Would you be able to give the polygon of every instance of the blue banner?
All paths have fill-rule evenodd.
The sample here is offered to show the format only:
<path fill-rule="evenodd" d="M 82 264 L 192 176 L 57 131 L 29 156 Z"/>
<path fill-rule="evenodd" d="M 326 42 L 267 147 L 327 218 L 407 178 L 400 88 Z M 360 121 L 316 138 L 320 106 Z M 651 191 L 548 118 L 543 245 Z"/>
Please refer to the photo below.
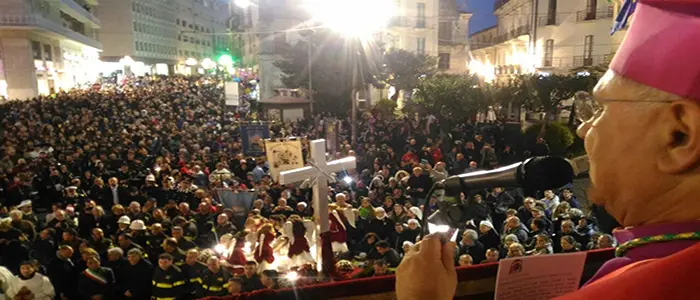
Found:
<path fill-rule="evenodd" d="M 216 189 L 216 191 L 219 201 L 223 204 L 225 208 L 231 208 L 234 213 L 234 220 L 231 221 L 238 227 L 236 228 L 242 229 L 248 213 L 252 207 L 252 204 L 255 199 L 256 195 L 254 192 L 242 192 L 234 193 L 234 191 L 230 189 Z"/>
<path fill-rule="evenodd" d="M 240 130 L 241 138 L 242 136 L 243 150 L 244 154 L 248 156 L 261 156 L 265 154 L 264 144 L 264 140 L 270 138 L 270 131 L 268 125 L 260 125 L 249 124 L 245 125 L 241 125 Z"/>

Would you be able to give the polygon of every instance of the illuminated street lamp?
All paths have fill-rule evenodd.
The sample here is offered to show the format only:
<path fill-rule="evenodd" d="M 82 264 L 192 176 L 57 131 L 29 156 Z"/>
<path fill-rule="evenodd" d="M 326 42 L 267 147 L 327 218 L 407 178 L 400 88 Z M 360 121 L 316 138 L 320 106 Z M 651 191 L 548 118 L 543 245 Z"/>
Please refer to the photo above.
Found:
<path fill-rule="evenodd" d="M 119 60 L 119 63 L 124 66 L 130 66 L 134 64 L 134 61 L 130 56 L 126 56 Z"/>
<path fill-rule="evenodd" d="M 208 70 L 216 67 L 216 63 L 212 60 L 209 58 L 204 58 L 201 63 L 203 68 Z"/>
<path fill-rule="evenodd" d="M 220 65 L 228 67 L 233 65 L 233 59 L 230 55 L 224 54 L 218 58 L 218 62 Z"/>
<path fill-rule="evenodd" d="M 312 15 L 314 20 L 337 32 L 349 37 L 365 37 L 387 26 L 395 12 L 395 0 L 356 0 L 352 1 L 342 0 L 307 0 L 306 8 Z"/>
<path fill-rule="evenodd" d="M 362 42 L 366 42 L 373 33 L 379 31 L 387 26 L 395 13 L 395 0 L 356 0 L 352 1 L 344 0 L 306 0 L 305 7 L 312 16 L 312 23 L 320 23 L 328 28 L 341 34 L 346 37 L 358 39 Z M 353 49 L 350 51 L 353 71 L 352 82 L 353 89 L 351 95 L 352 110 L 351 113 L 351 142 L 354 144 L 356 140 L 357 132 L 356 128 L 357 110 L 356 94 L 354 88 L 356 86 L 357 68 L 355 42 L 349 43 Z"/>
<path fill-rule="evenodd" d="M 246 8 L 248 7 L 253 3 L 249 0 L 235 0 L 233 1 L 235 5 L 241 8 Z"/>
<path fill-rule="evenodd" d="M 194 66 L 198 64 L 198 61 L 194 58 L 191 57 L 187 59 L 186 58 L 185 65 L 190 66 Z"/>

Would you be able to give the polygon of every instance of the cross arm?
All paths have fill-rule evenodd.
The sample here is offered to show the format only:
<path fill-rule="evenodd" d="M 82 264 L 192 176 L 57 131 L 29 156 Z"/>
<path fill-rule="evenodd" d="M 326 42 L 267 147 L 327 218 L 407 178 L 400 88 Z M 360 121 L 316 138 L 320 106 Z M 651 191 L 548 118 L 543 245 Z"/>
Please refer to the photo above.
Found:
<path fill-rule="evenodd" d="M 318 172 L 314 167 L 309 166 L 299 169 L 284 171 L 280 172 L 279 178 L 280 184 L 286 184 L 290 183 L 299 182 L 317 176 Z"/>
<path fill-rule="evenodd" d="M 330 173 L 332 172 L 336 173 L 341 171 L 355 169 L 356 167 L 356 158 L 354 157 L 347 157 L 340 159 L 331 161 L 327 163 L 327 166 L 326 171 Z"/>

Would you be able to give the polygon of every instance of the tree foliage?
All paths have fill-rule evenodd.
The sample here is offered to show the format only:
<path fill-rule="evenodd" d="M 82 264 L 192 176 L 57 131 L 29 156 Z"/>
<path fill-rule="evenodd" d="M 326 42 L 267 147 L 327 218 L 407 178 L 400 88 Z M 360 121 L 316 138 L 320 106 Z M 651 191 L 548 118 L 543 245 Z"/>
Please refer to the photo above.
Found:
<path fill-rule="evenodd" d="M 555 112 L 561 101 L 573 97 L 576 92 L 581 91 L 590 91 L 596 83 L 596 79 L 589 76 L 578 76 L 554 74 L 546 76 L 537 74 L 532 75 L 524 75 L 518 78 L 520 82 L 518 94 L 522 96 L 523 104 L 528 109 L 536 111 L 542 111 L 548 114 Z"/>
<path fill-rule="evenodd" d="M 392 100 L 396 101 L 399 95 L 398 91 L 405 90 L 410 90 L 414 88 L 418 85 L 421 78 L 426 78 L 431 77 L 437 72 L 437 62 L 436 58 L 425 55 L 419 55 L 412 52 L 401 49 L 391 49 L 383 54 L 383 78 L 388 85 L 394 86 L 397 91 L 392 97 Z"/>
<path fill-rule="evenodd" d="M 558 122 L 552 122 L 547 125 L 543 138 L 548 142 L 550 150 L 553 155 L 558 155 L 562 156 L 567 153 L 568 148 L 574 143 L 574 134 L 565 124 Z M 534 124 L 525 129 L 526 140 L 534 141 L 540 134 L 541 124 Z"/>
<path fill-rule="evenodd" d="M 414 95 L 414 102 L 420 111 L 437 116 L 448 123 L 462 120 L 488 108 L 491 103 L 491 98 L 487 93 L 487 89 L 481 86 L 478 78 L 473 75 L 437 75 L 420 81 L 417 87 L 417 91 Z"/>

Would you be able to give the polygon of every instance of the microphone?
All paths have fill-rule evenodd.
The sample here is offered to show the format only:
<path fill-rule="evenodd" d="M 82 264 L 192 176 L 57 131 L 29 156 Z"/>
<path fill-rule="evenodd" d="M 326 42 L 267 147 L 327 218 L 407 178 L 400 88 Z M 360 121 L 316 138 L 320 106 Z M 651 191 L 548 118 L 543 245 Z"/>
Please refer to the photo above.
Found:
<path fill-rule="evenodd" d="M 574 171 L 571 163 L 564 158 L 549 156 L 542 157 L 534 157 L 518 163 L 492 170 L 484 171 L 479 171 L 452 176 L 446 179 L 441 182 L 446 191 L 457 193 L 468 190 L 475 190 L 498 187 L 522 187 L 528 189 L 533 189 L 542 190 L 561 187 L 571 182 L 574 176 Z"/>

